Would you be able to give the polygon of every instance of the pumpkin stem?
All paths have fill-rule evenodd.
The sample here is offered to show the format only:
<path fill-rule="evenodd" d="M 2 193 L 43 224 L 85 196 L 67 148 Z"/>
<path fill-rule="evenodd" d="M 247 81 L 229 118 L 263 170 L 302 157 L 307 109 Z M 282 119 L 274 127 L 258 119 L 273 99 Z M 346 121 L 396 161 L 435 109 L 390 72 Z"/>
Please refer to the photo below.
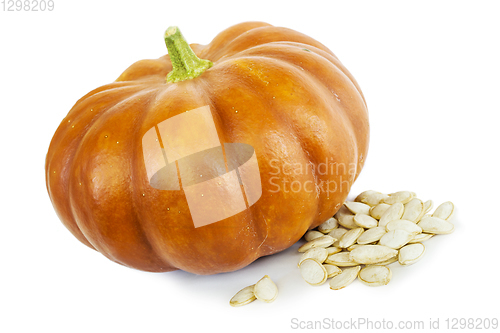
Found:
<path fill-rule="evenodd" d="M 177 82 L 192 79 L 202 74 L 202 73 L 213 65 L 211 61 L 198 58 L 190 47 L 178 28 L 179 27 L 173 26 L 167 29 L 164 36 L 173 69 L 166 77 L 166 82 Z"/>

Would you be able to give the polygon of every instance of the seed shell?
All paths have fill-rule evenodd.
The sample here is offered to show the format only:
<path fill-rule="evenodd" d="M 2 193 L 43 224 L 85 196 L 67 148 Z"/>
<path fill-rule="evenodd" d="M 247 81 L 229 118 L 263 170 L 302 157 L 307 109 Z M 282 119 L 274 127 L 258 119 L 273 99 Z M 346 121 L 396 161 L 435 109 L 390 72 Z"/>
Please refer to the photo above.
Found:
<path fill-rule="evenodd" d="M 398 202 L 391 205 L 381 217 L 379 221 L 379 222 L 378 226 L 383 227 L 385 227 L 387 223 L 401 218 L 404 212 L 404 206 L 403 204 Z"/>
<path fill-rule="evenodd" d="M 338 227 L 329 233 L 328 235 L 336 239 L 338 239 L 337 241 L 333 243 L 333 246 L 338 247 L 339 241 L 340 239 L 348 230 L 342 227 Z"/>
<path fill-rule="evenodd" d="M 268 275 L 266 275 L 254 285 L 254 294 L 257 299 L 264 302 L 268 303 L 273 302 L 276 298 L 278 294 L 278 289 L 275 283 L 271 279 Z"/>
<path fill-rule="evenodd" d="M 302 277 L 305 281 L 311 285 L 315 286 L 323 284 L 326 280 L 328 275 L 326 268 L 320 263 L 314 259 L 310 258 L 303 261 L 300 266 L 300 270 Z"/>
<path fill-rule="evenodd" d="M 310 230 L 304 235 L 304 239 L 309 242 L 315 239 L 323 236 L 324 234 L 316 230 Z"/>
<path fill-rule="evenodd" d="M 313 248 L 303 253 L 299 261 L 298 265 L 300 268 L 300 264 L 305 260 L 309 258 L 313 258 L 317 260 L 318 262 L 322 263 L 326 260 L 328 256 L 328 252 L 327 249 L 323 248 Z"/>
<path fill-rule="evenodd" d="M 338 222 L 336 218 L 332 217 L 318 226 L 317 230 L 322 233 L 327 234 L 333 230 L 334 229 L 338 227 Z"/>
<path fill-rule="evenodd" d="M 363 228 L 367 228 L 367 229 L 376 227 L 378 225 L 378 221 L 374 218 L 368 215 L 359 213 L 354 216 L 354 223 Z"/>
<path fill-rule="evenodd" d="M 417 234 L 422 232 L 422 228 L 418 225 L 415 223 L 411 221 L 405 220 L 399 219 L 401 220 L 395 220 L 390 222 L 386 225 L 386 229 L 388 232 L 394 230 L 398 229 L 400 230 L 404 230 L 410 233 Z"/>
<path fill-rule="evenodd" d="M 357 227 L 359 228 L 352 229 L 345 233 L 339 240 L 339 247 L 342 248 L 346 248 L 354 244 L 364 231 L 364 230 L 365 229 Z"/>
<path fill-rule="evenodd" d="M 379 241 L 382 236 L 386 233 L 386 229 L 383 227 L 375 227 L 368 230 L 367 230 L 357 239 L 357 243 L 360 244 L 365 245 L 374 242 Z"/>
<path fill-rule="evenodd" d="M 433 234 L 421 233 L 414 236 L 414 238 L 408 243 L 418 243 L 423 242 L 433 237 Z"/>
<path fill-rule="evenodd" d="M 340 274 L 336 276 L 331 279 L 329 285 L 330 285 L 330 289 L 335 290 L 339 290 L 346 287 L 347 286 L 353 282 L 356 278 L 360 270 L 360 266 L 355 266 L 357 267 L 348 268 L 344 269 Z"/>
<path fill-rule="evenodd" d="M 401 248 L 414 238 L 414 234 L 401 229 L 394 230 L 388 231 L 385 235 L 380 238 L 379 245 L 386 246 L 390 248 L 397 249 Z"/>
<path fill-rule="evenodd" d="M 420 260 L 425 252 L 425 247 L 423 244 L 419 243 L 414 243 L 416 244 L 411 244 L 407 245 L 400 249 L 398 257 L 398 260 L 401 265 L 406 266 L 410 265 Z"/>
<path fill-rule="evenodd" d="M 397 255 L 398 251 L 394 249 L 385 246 L 379 245 L 363 245 L 352 250 L 349 254 L 349 259 L 354 262 L 361 264 L 376 264 L 380 262 L 385 261 Z"/>
<path fill-rule="evenodd" d="M 355 266 L 360 264 L 354 261 L 350 258 L 350 252 L 341 252 L 336 254 L 335 254 L 328 256 L 328 257 L 325 261 L 325 263 L 330 264 L 341 267 Z"/>
<path fill-rule="evenodd" d="M 242 306 L 250 303 L 256 299 L 255 295 L 254 294 L 254 288 L 255 284 L 250 286 L 246 287 L 239 291 L 232 297 L 230 301 L 230 305 L 234 307 Z"/>
<path fill-rule="evenodd" d="M 337 239 L 334 238 L 328 235 L 324 235 L 322 236 L 314 239 L 306 243 L 299 247 L 298 252 L 305 252 L 310 249 L 313 248 L 320 247 L 324 248 L 328 247 L 334 243 Z"/>
<path fill-rule="evenodd" d="M 391 205 L 385 204 L 386 203 L 381 203 L 373 207 L 371 207 L 370 212 L 370 216 L 371 216 L 376 219 L 379 220 L 385 212 Z"/>
<path fill-rule="evenodd" d="M 330 255 L 341 252 L 342 250 L 343 249 L 338 247 L 332 246 L 327 248 L 326 249 L 328 253 L 328 255 Z"/>
<path fill-rule="evenodd" d="M 376 191 L 369 190 L 364 192 L 363 192 L 356 197 L 355 201 L 357 202 L 361 202 L 370 206 L 374 206 L 378 204 L 384 199 L 388 196 L 387 195 Z"/>
<path fill-rule="evenodd" d="M 342 271 L 338 266 L 337 266 L 329 264 L 323 264 L 326 270 L 328 275 L 327 278 L 331 278 L 343 272 Z"/>
<path fill-rule="evenodd" d="M 386 285 L 390 282 L 392 275 L 391 270 L 387 267 L 379 265 L 369 265 L 360 270 L 358 274 L 358 277 L 361 282 L 369 286 L 373 286 L 373 287 Z"/>
<path fill-rule="evenodd" d="M 448 220 L 453 216 L 454 210 L 454 205 L 452 202 L 448 201 L 443 203 L 439 206 L 436 209 L 432 215 L 434 217 L 440 218 L 444 220 Z"/>
<path fill-rule="evenodd" d="M 390 193 L 388 197 L 383 200 L 383 202 L 387 204 L 391 204 L 400 203 L 405 204 L 407 203 L 413 198 L 414 194 L 413 192 L 405 191 L 398 191 L 400 192 Z"/>
<path fill-rule="evenodd" d="M 342 226 L 348 229 L 353 229 L 358 227 L 356 223 L 354 221 L 354 216 L 356 215 L 343 215 L 338 218 L 338 223 Z"/>
<path fill-rule="evenodd" d="M 405 209 L 403 215 L 402 214 L 402 219 L 408 220 L 414 222 L 416 222 L 419 217 L 420 217 L 424 210 L 424 206 L 423 202 L 419 199 L 414 197 L 411 201 L 404 205 Z"/>
<path fill-rule="evenodd" d="M 369 205 L 359 202 L 345 202 L 344 205 L 354 214 L 369 214 L 369 211 L 371 207 Z"/>
<path fill-rule="evenodd" d="M 422 229 L 424 233 L 437 234 L 451 234 L 454 230 L 454 225 L 448 221 L 435 217 L 426 217 L 421 220 L 418 224 Z"/>

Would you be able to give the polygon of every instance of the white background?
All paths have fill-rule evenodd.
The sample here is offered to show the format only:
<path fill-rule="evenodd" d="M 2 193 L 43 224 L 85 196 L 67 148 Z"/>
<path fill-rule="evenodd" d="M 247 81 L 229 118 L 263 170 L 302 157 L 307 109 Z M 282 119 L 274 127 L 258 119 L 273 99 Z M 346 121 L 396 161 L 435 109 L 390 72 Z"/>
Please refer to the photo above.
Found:
<path fill-rule="evenodd" d="M 0 284 L 0 332 L 200 332 L 215 328 L 222 332 L 292 332 L 292 318 L 302 321 L 322 321 L 325 317 L 341 321 L 362 317 L 374 321 L 423 321 L 428 329 L 429 319 L 440 319 L 440 329 L 446 329 L 446 318 L 498 318 L 498 270 L 500 222 L 497 212 L 499 177 L 498 171 L 500 64 L 500 3 L 495 1 L 244 1 L 79 1 L 55 0 L 54 12 L 0 12 L 1 175 Z M 357 281 L 341 291 L 331 291 L 327 284 L 314 288 L 302 281 L 296 265 L 298 244 L 277 255 L 261 259 L 240 271 L 212 276 L 199 276 L 179 271 L 161 274 L 141 272 L 118 265 L 79 243 L 58 220 L 47 195 L 44 178 L 44 159 L 53 133 L 73 104 L 88 91 L 112 81 L 135 60 L 160 57 L 167 52 L 161 35 L 169 25 L 178 25 L 189 42 L 208 44 L 217 33 L 234 24 L 251 20 L 263 21 L 303 32 L 328 46 L 355 76 L 365 95 L 370 113 L 371 139 L 367 162 L 349 197 L 369 188 L 386 192 L 411 189 L 423 200 L 432 199 L 437 204 L 451 199 L 457 207 L 454 234 L 429 239 L 425 257 L 410 268 L 392 264 L 393 278 L 389 286 L 370 288 Z M 267 273 L 277 284 L 281 293 L 273 304 L 256 302 L 241 308 L 229 307 L 229 300 L 238 290 L 257 281 Z"/>

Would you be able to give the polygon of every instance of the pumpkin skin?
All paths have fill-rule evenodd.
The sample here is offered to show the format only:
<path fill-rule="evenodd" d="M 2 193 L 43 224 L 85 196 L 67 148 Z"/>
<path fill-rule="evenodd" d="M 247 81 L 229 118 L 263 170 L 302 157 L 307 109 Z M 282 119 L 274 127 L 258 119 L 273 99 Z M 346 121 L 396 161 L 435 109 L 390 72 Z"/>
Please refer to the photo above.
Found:
<path fill-rule="evenodd" d="M 212 61 L 213 66 L 194 79 L 169 84 L 164 78 L 173 68 L 168 55 L 155 60 L 142 60 L 132 65 L 114 82 L 91 91 L 77 102 L 62 121 L 52 139 L 46 158 L 46 181 L 48 193 L 59 218 L 75 237 L 111 260 L 126 266 L 145 271 L 162 272 L 179 269 L 198 274 L 212 274 L 232 271 L 245 267 L 260 257 L 287 249 L 301 238 L 307 230 L 315 227 L 334 215 L 346 198 L 352 184 L 358 176 L 367 154 L 369 137 L 368 113 L 362 92 L 355 80 L 328 48 L 311 38 L 295 31 L 259 22 L 247 22 L 233 26 L 222 32 L 208 45 L 189 44 L 198 57 Z M 263 196 L 248 209 L 221 221 L 198 228 L 194 227 L 183 191 L 162 191 L 150 186 L 145 167 L 141 138 L 153 126 L 172 116 L 209 104 L 221 142 L 250 144 L 255 150 L 260 172 Z M 321 164 L 345 166 L 333 172 L 321 172 Z M 336 192 L 325 190 L 325 184 L 338 184 Z M 291 187 L 292 183 L 305 186 Z"/>

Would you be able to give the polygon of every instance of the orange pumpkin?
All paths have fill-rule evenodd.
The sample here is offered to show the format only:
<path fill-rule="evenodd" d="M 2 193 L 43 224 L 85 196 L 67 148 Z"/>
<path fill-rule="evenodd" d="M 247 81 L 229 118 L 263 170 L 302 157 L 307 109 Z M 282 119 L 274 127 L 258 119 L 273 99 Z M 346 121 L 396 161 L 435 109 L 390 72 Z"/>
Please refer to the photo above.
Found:
<path fill-rule="evenodd" d="M 169 54 L 158 59 L 139 61 L 131 66 L 114 82 L 91 91 L 77 102 L 60 124 L 51 142 L 46 159 L 46 182 L 49 195 L 60 220 L 80 241 L 118 263 L 141 270 L 159 272 L 179 269 L 198 274 L 210 274 L 233 271 L 246 266 L 258 258 L 284 250 L 299 240 L 307 230 L 318 226 L 338 210 L 362 168 L 368 149 L 369 129 L 367 108 L 361 90 L 352 76 L 329 49 L 312 38 L 295 31 L 259 22 L 248 22 L 233 26 L 222 32 L 208 45 L 188 44 L 175 26 L 168 29 L 165 38 Z M 256 202 L 242 211 L 217 222 L 198 227 L 194 225 L 184 190 L 166 191 L 152 186 L 147 171 L 149 160 L 143 153 L 142 140 L 148 131 L 167 119 L 207 105 L 221 143 L 243 143 L 253 147 L 257 158 L 261 189 L 261 195 Z M 202 170 L 211 168 L 212 159 L 208 158 L 200 162 Z M 199 135 L 193 128 L 191 135 Z"/>

